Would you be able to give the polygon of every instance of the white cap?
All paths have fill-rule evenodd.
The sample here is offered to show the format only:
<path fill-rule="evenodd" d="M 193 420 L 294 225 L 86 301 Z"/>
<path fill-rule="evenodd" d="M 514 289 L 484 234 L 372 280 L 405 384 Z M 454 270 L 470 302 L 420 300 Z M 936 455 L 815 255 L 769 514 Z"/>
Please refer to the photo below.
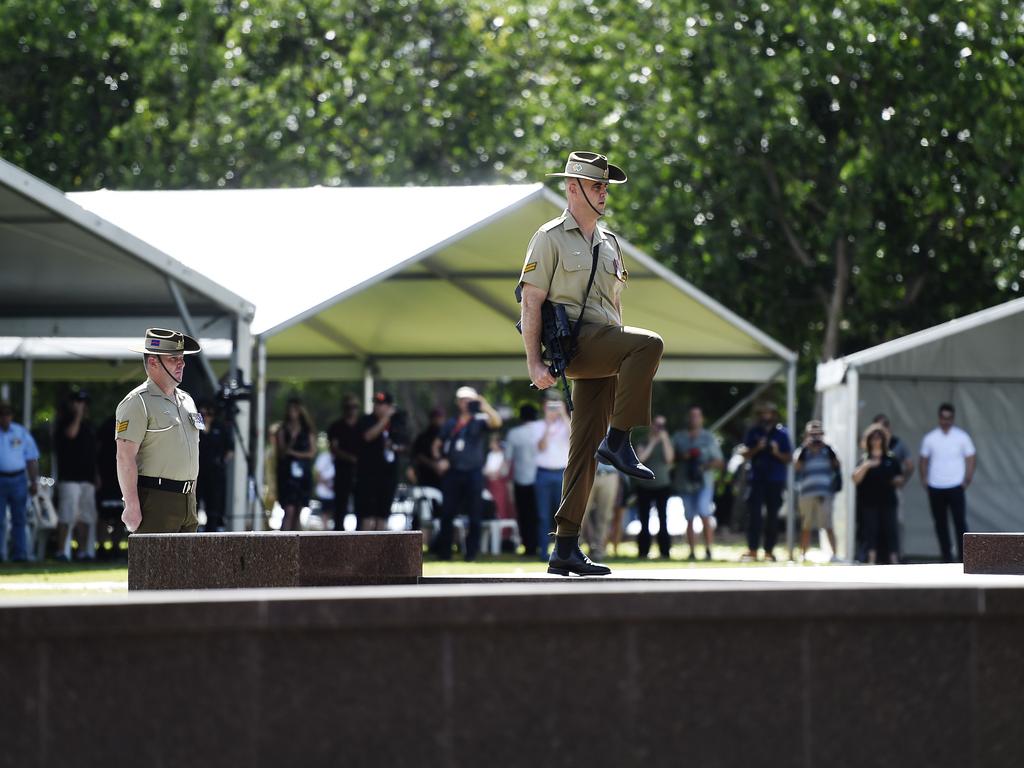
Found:
<path fill-rule="evenodd" d="M 477 399 L 479 396 L 477 392 L 473 387 L 467 386 L 462 386 L 457 390 L 455 395 L 456 399 Z"/>

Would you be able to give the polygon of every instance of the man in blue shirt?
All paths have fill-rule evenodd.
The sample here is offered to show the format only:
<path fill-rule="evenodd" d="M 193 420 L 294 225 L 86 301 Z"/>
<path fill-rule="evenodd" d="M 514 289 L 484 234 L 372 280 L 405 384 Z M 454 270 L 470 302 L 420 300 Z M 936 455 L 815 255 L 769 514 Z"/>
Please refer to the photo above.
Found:
<path fill-rule="evenodd" d="M 6 524 L 7 510 L 10 506 L 13 538 L 12 560 L 22 563 L 28 559 L 26 515 L 27 502 L 29 493 L 35 496 L 38 486 L 38 466 L 39 452 L 35 442 L 28 430 L 21 425 L 13 422 L 13 409 L 8 402 L 0 402 L 0 560 L 7 561 Z"/>
<path fill-rule="evenodd" d="M 750 478 L 748 488 L 748 551 L 743 558 L 756 560 L 763 527 L 765 561 L 776 561 L 773 551 L 778 533 L 778 515 L 787 478 L 787 465 L 792 459 L 792 445 L 787 431 L 779 422 L 779 413 L 774 404 L 765 403 L 758 409 L 759 421 L 749 429 L 744 442 L 750 467 Z"/>

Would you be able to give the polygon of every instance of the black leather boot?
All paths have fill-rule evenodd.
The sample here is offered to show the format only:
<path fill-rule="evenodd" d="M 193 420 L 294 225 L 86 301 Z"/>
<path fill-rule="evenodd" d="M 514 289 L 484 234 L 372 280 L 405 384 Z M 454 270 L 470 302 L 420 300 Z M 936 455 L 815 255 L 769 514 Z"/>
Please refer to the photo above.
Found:
<path fill-rule="evenodd" d="M 567 553 L 564 547 L 561 555 L 557 545 L 553 550 L 549 559 L 548 573 L 557 575 L 568 576 L 573 573 L 583 576 L 601 576 L 610 574 L 612 569 L 602 564 L 594 563 L 582 551 L 579 546 L 577 536 Z"/>
<path fill-rule="evenodd" d="M 613 451 L 609 446 L 607 436 L 601 443 L 597 451 L 597 456 L 618 470 L 632 477 L 647 480 L 655 480 L 655 475 L 651 470 L 639 461 L 629 439 L 624 440 L 617 451 Z"/>

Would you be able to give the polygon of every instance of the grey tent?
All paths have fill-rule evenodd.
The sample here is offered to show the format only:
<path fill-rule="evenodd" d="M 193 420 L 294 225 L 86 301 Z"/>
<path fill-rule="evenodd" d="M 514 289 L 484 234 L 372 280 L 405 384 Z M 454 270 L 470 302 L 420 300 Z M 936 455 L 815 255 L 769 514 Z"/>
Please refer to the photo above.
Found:
<path fill-rule="evenodd" d="M 1024 496 L 1024 478 L 1020 471 L 1024 458 L 1024 361 L 1013 352 L 1024 335 L 1024 299 L 1017 299 L 818 366 L 817 388 L 822 394 L 826 439 L 835 446 L 849 477 L 859 454 L 858 438 L 876 414 L 884 413 L 890 418 L 894 433 L 904 440 L 916 459 L 922 437 L 937 424 L 937 407 L 947 400 L 957 408 L 957 423 L 970 433 L 978 451 L 978 472 L 968 492 L 968 526 L 976 531 L 1012 531 L 1024 528 L 1020 499 Z M 938 556 L 938 547 L 926 496 L 916 475 L 902 493 L 903 550 L 910 556 Z M 837 502 L 837 531 L 845 554 L 853 553 L 855 500 L 852 484 L 847 480 Z"/>
<path fill-rule="evenodd" d="M 37 356 L 41 367 L 77 360 L 87 367 L 103 365 L 96 338 L 117 337 L 137 342 L 148 326 L 187 327 L 193 335 L 229 341 L 233 363 L 248 370 L 251 353 L 250 323 L 255 308 L 245 299 L 94 213 L 86 211 L 60 191 L 10 163 L 0 161 L 0 378 L 24 380 L 23 420 L 29 423 L 32 411 L 31 394 Z M 244 489 L 245 469 L 242 462 L 235 462 L 236 494 Z M 134 375 L 139 377 L 138 355 L 132 355 Z"/>

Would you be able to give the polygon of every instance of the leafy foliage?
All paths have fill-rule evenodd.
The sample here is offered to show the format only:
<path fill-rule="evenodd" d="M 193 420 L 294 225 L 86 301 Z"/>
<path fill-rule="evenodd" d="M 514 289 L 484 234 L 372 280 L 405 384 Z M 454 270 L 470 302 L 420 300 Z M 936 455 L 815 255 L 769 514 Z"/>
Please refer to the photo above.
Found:
<path fill-rule="evenodd" d="M 63 189 L 463 183 L 538 179 L 574 148 L 600 147 L 628 169 L 631 183 L 615 191 L 611 225 L 688 279 L 803 354 L 806 388 L 814 359 L 848 352 L 1017 295 L 1023 276 L 1021 157 L 1014 128 L 1024 123 L 1019 65 L 1024 39 L 1021 2 L 997 0 L 942 5 L 931 0 L 780 3 L 752 0 L 730 2 L 591 0 L 509 5 L 488 0 L 398 0 L 388 3 L 335 0 L 197 1 L 8 0 L 0 13 L 0 154 Z"/>

